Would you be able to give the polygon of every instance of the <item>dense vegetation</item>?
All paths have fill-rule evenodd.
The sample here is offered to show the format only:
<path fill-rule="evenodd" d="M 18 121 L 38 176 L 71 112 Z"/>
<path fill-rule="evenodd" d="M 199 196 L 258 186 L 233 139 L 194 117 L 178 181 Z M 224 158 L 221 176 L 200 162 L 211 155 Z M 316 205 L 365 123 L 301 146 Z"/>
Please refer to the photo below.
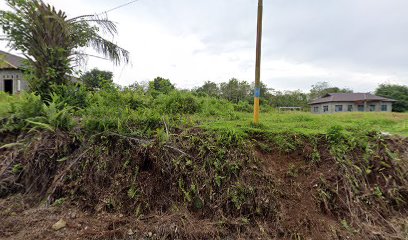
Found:
<path fill-rule="evenodd" d="M 408 86 L 399 85 L 385 84 L 381 84 L 376 90 L 377 95 L 397 100 L 397 102 L 393 104 L 393 110 L 397 112 L 407 112 L 408 110 Z"/>
<path fill-rule="evenodd" d="M 82 84 L 75 84 L 66 79 L 72 71 L 70 56 L 77 54 L 73 50 L 91 44 L 116 61 L 129 57 L 126 51 L 100 37 L 98 28 L 90 24 L 94 23 L 115 34 L 114 24 L 106 19 L 95 19 L 95 15 L 66 20 L 65 14 L 40 1 L 10 0 L 9 4 L 15 12 L 0 12 L 0 24 L 11 39 L 11 44 L 29 57 L 33 72 L 30 76 L 40 83 L 32 92 L 13 96 L 0 92 L 0 227 L 0 238 L 45 239 L 123 239 L 128 237 L 160 239 L 408 239 L 408 216 L 408 158 L 408 115 L 404 113 L 348 113 L 332 115 L 315 115 L 303 112 L 279 113 L 274 106 L 306 106 L 310 99 L 332 92 L 348 92 L 352 90 L 333 87 L 324 82 L 314 85 L 308 94 L 298 91 L 281 93 L 262 86 L 262 116 L 260 125 L 252 125 L 252 86 L 247 82 L 234 79 L 222 84 L 207 82 L 201 87 L 190 91 L 176 89 L 169 79 L 159 77 L 145 84 L 136 84 L 123 88 L 113 84 L 111 73 L 94 69 L 82 76 Z M 49 209 L 60 209 L 60 216 L 70 222 L 63 233 L 43 229 L 55 219 Z M 404 100 L 401 93 L 392 96 L 393 91 L 404 92 L 400 88 L 381 86 L 378 93 Z M 66 211 L 80 211 L 79 217 Z M 20 224 L 33 216 L 34 220 L 26 224 Z M 29 231 L 40 224 L 40 231 Z M 31 210 L 39 206 L 49 207 Z"/>
<path fill-rule="evenodd" d="M 67 85 L 54 87 L 51 96 L 51 100 L 44 103 L 40 97 L 33 93 L 25 93 L 18 96 L 11 96 L 1 93 L 0 115 L 4 120 L 3 130 L 16 131 L 37 127 L 52 129 L 58 128 L 69 130 L 76 126 L 80 127 L 89 132 L 100 132 L 111 131 L 145 137 L 151 137 L 156 133 L 168 128 L 184 126 L 200 126 L 204 128 L 222 130 L 232 129 L 236 132 L 255 131 L 250 124 L 252 116 L 252 106 L 246 102 L 240 102 L 234 103 L 220 98 L 204 95 L 194 92 L 175 90 L 171 83 L 166 79 L 157 78 L 150 83 L 148 88 L 136 87 L 122 89 L 107 81 L 101 90 L 94 91 L 80 85 Z M 266 131 L 283 132 L 288 131 L 301 134 L 314 133 L 312 134 L 323 133 L 332 126 L 340 125 L 349 131 L 359 130 L 388 132 L 404 135 L 408 134 L 406 127 L 407 121 L 407 114 L 359 113 L 328 115 L 315 115 L 307 113 L 279 113 L 270 106 L 263 104 L 262 125 L 257 127 Z"/>
<path fill-rule="evenodd" d="M 70 206 L 74 205 L 85 211 L 115 213 L 119 212 L 136 219 L 151 219 L 160 222 L 170 218 L 172 222 L 160 224 L 145 222 L 162 238 L 187 238 L 224 237 L 228 235 L 265 238 L 276 237 L 291 239 L 318 235 L 327 238 L 353 237 L 358 240 L 370 235 L 371 227 L 379 227 L 381 236 L 405 236 L 399 225 L 389 222 L 405 216 L 403 212 L 407 205 L 406 158 L 401 159 L 408 144 L 403 140 L 393 145 L 390 134 L 407 136 L 408 114 L 364 113 L 347 113 L 330 116 L 305 113 L 280 113 L 267 106 L 263 106 L 261 126 L 252 126 L 251 105 L 231 102 L 219 98 L 173 89 L 167 79 L 158 78 L 151 82 L 148 88 L 135 87 L 122 89 L 108 83 L 97 91 L 74 85 L 53 87 L 50 101 L 43 102 L 40 96 L 28 92 L 17 96 L 0 95 L 1 147 L 2 156 L 0 160 L 10 165 L 0 173 L 0 197 L 22 192 L 36 195 L 40 202 L 46 199 L 48 204 Z M 189 228 L 191 222 L 204 220 L 214 223 L 210 228 L 199 231 Z M 298 228 L 297 223 L 310 220 L 308 227 Z M 180 229 L 179 233 L 171 230 L 175 223 Z M 178 214 L 182 214 L 187 220 L 180 220 Z M 287 213 L 292 209 L 299 209 L 296 213 Z M 311 179 L 304 182 L 304 176 Z M 365 224 L 368 218 L 371 225 Z M 298 203 L 299 194 L 303 196 Z M 331 221 L 322 221 L 329 217 Z"/>
<path fill-rule="evenodd" d="M 332 93 L 352 93 L 353 89 L 335 87 L 326 82 L 319 82 L 313 85 L 312 85 L 309 91 L 302 90 L 290 91 L 280 91 L 269 88 L 265 85 L 261 83 L 261 103 L 277 108 L 280 107 L 301 107 L 305 111 L 309 111 L 309 103 L 313 100 L 322 97 L 327 94 Z M 218 84 L 208 81 L 201 86 L 192 90 L 197 93 L 219 98 L 223 98 L 235 103 L 246 103 L 253 104 L 253 84 L 233 78 L 228 81 Z M 381 84 L 374 93 L 378 95 L 396 100 L 398 101 L 394 104 L 395 108 L 392 109 L 396 112 L 404 112 L 408 111 L 408 104 L 406 99 L 408 95 L 408 87 L 401 85 L 387 85 Z"/>

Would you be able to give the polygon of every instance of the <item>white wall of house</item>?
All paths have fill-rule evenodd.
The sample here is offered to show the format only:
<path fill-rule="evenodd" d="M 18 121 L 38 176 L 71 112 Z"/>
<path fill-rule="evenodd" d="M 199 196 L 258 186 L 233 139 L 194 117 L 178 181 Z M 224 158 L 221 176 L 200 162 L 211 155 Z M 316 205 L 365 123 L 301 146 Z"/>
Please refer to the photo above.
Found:
<path fill-rule="evenodd" d="M 330 114 L 340 112 L 392 112 L 392 102 L 383 102 L 378 101 L 374 102 L 362 102 L 358 103 L 352 102 L 335 102 L 323 103 L 311 105 L 311 112 L 317 114 Z"/>
<path fill-rule="evenodd" d="M 19 70 L 0 70 L 0 91 L 5 91 L 5 80 L 11 80 L 12 82 L 12 94 L 16 94 L 24 90 L 28 90 L 28 83 L 24 80 L 23 79 L 23 73 Z"/>

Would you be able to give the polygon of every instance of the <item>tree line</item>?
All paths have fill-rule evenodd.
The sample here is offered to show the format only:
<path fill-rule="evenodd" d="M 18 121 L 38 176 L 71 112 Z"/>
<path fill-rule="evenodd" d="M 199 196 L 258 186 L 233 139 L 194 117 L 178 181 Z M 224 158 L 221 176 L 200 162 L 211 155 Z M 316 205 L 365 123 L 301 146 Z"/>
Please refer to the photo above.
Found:
<path fill-rule="evenodd" d="M 86 55 L 84 48 L 90 47 L 117 64 L 129 62 L 129 52 L 108 40 L 117 34 L 116 24 L 103 15 L 85 15 L 72 18 L 68 18 L 65 12 L 56 10 L 52 5 L 47 4 L 40 0 L 5 0 L 11 11 L 0 10 L 0 26 L 7 37 L 9 46 L 14 49 L 19 50 L 27 59 L 26 77 L 32 90 L 41 96 L 43 100 L 49 99 L 54 85 L 60 85 L 71 84 L 74 66 L 79 63 Z M 261 83 L 261 104 L 267 104 L 274 107 L 299 107 L 308 108 L 308 103 L 312 100 L 330 93 L 352 92 L 352 89 L 334 87 L 325 82 L 319 82 L 312 86 L 308 93 L 300 90 L 292 91 L 281 91 L 272 89 Z M 235 103 L 245 102 L 249 104 L 253 103 L 254 84 L 234 78 L 219 84 L 209 81 L 191 91 L 197 94 L 202 94 L 225 99 Z M 398 100 L 394 105 L 394 110 L 401 112 L 408 111 L 408 86 L 383 84 L 374 91 L 377 95 Z M 96 69 L 84 74 L 81 79 L 89 88 L 99 88 L 105 84 L 112 84 L 112 73 L 101 71 Z M 171 91 L 176 87 L 167 79 L 158 77 L 147 84 L 135 84 L 128 87 L 165 93 Z"/>
<path fill-rule="evenodd" d="M 310 101 L 324 96 L 330 93 L 353 93 L 353 89 L 332 86 L 327 82 L 319 82 L 315 84 L 306 92 L 300 90 L 290 91 L 280 91 L 272 88 L 268 88 L 265 84 L 261 83 L 261 104 L 266 104 L 275 108 L 282 107 L 300 107 L 308 109 Z M 224 99 L 234 103 L 244 103 L 253 104 L 254 85 L 243 80 L 239 80 L 233 77 L 229 80 L 218 84 L 207 80 L 202 86 L 187 90 L 199 95 L 204 95 Z M 387 84 L 382 84 L 377 87 L 374 93 L 379 96 L 385 97 L 397 100 L 393 107 L 394 111 L 401 112 L 408 111 L 408 86 Z M 147 91 L 161 93 L 168 93 L 176 88 L 169 79 L 158 77 L 151 81 L 144 83 L 135 83 L 127 87 L 136 90 Z M 94 88 L 100 88 L 103 82 L 113 83 L 113 73 L 94 69 L 82 75 L 82 81 L 87 87 Z"/>

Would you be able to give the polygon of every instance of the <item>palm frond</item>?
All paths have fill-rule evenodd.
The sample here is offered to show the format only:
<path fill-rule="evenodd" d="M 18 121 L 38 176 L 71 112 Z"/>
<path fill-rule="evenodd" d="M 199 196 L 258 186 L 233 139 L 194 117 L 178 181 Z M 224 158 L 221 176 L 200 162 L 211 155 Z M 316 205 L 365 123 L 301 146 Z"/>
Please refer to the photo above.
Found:
<path fill-rule="evenodd" d="M 83 15 L 79 16 L 69 19 L 67 19 L 67 22 L 74 23 L 80 21 L 81 19 L 85 19 L 91 17 L 92 17 L 96 14 L 89 14 L 87 15 Z"/>
<path fill-rule="evenodd" d="M 105 39 L 99 35 L 95 35 L 91 40 L 90 38 L 89 46 L 93 48 L 99 53 L 112 60 L 115 64 L 119 64 L 123 62 L 127 64 L 129 61 L 130 56 L 128 51 L 120 47 L 114 43 L 110 41 Z"/>
<path fill-rule="evenodd" d="M 110 20 L 109 20 L 107 16 L 93 15 L 83 15 L 83 16 L 75 18 L 68 20 L 68 22 L 73 24 L 82 23 L 94 24 L 98 27 L 105 33 L 107 33 L 113 36 L 117 34 L 117 28 L 115 23 Z"/>

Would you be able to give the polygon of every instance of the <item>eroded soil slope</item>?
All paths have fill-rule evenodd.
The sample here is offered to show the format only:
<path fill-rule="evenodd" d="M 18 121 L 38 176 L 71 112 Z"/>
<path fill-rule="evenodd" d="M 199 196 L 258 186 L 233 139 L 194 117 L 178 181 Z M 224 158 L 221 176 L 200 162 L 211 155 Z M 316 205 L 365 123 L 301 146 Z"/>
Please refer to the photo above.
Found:
<path fill-rule="evenodd" d="M 352 140 L 336 132 L 331 135 L 312 138 L 301 138 L 294 136 L 279 139 L 254 136 L 252 140 L 223 139 L 196 129 L 179 132 L 169 141 L 145 140 L 114 134 L 100 134 L 81 141 L 67 133 L 38 133 L 21 136 L 3 136 L 1 141 L 8 144 L 0 150 L 0 239 L 250 239 L 408 239 L 408 186 L 407 182 L 408 140 L 375 135 L 359 140 Z M 53 229 L 53 225 L 62 219 L 65 224 L 58 230 Z"/>

